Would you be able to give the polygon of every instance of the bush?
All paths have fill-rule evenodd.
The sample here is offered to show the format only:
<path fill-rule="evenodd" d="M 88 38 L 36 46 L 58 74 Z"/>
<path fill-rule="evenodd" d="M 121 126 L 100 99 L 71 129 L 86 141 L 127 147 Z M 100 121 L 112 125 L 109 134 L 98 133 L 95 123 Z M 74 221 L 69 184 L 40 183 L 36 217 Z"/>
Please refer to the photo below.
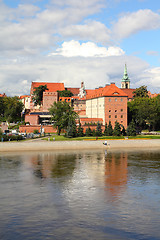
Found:
<path fill-rule="evenodd" d="M 115 125 L 113 132 L 114 136 L 120 136 L 121 134 L 121 128 L 119 122 L 117 122 L 116 120 Z"/>
<path fill-rule="evenodd" d="M 101 125 L 98 121 L 96 131 L 96 136 L 102 136 L 102 130 Z"/>
<path fill-rule="evenodd" d="M 92 131 L 90 127 L 89 126 L 86 130 L 86 136 L 92 136 L 93 135 Z"/>
<path fill-rule="evenodd" d="M 112 129 L 111 121 L 109 121 L 108 128 L 108 136 L 112 136 L 113 134 L 113 127 Z"/>
<path fill-rule="evenodd" d="M 136 129 L 134 121 L 132 120 L 129 124 L 127 130 L 127 135 L 130 136 L 136 136 Z"/>
<path fill-rule="evenodd" d="M 35 134 L 39 134 L 39 130 L 37 129 L 36 129 L 32 132 Z"/>

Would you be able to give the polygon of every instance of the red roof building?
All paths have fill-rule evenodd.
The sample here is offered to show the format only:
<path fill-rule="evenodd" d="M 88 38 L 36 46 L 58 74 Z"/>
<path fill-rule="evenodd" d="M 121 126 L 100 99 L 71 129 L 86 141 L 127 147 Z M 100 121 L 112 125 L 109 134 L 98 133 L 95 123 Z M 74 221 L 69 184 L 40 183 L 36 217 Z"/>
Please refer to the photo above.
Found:
<path fill-rule="evenodd" d="M 103 120 L 103 125 L 108 124 L 110 120 L 112 125 L 114 128 L 115 122 L 116 121 L 117 121 L 126 128 L 127 128 L 127 103 L 128 97 L 127 99 L 127 94 L 119 88 L 113 83 L 109 84 L 111 85 L 106 85 L 105 87 L 101 87 L 97 89 L 90 91 L 86 96 L 86 116 L 89 118 L 102 118 Z"/>
<path fill-rule="evenodd" d="M 31 87 L 30 94 L 32 95 L 35 88 L 40 86 L 42 85 L 44 85 L 42 86 L 47 85 L 48 90 L 44 91 L 47 92 L 54 92 L 61 91 L 65 90 L 64 85 L 64 83 L 55 83 L 41 82 L 32 82 Z"/>

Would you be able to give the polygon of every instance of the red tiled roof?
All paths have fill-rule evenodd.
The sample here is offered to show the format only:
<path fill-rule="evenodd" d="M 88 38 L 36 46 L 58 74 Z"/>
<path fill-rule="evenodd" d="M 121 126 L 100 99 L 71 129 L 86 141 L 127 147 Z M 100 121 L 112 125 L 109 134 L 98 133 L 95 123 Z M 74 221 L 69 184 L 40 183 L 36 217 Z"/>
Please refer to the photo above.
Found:
<path fill-rule="evenodd" d="M 39 87 L 41 85 L 47 85 L 48 90 L 45 91 L 47 92 L 54 92 L 61 91 L 65 90 L 64 85 L 64 83 L 55 83 L 41 82 L 32 82 L 31 89 L 31 94 L 33 94 L 34 88 Z"/>
<path fill-rule="evenodd" d="M 123 89 L 121 88 L 122 91 L 127 94 L 128 98 L 131 99 L 132 99 L 134 94 L 132 93 L 137 89 Z"/>
<path fill-rule="evenodd" d="M 22 95 L 18 98 L 22 99 L 26 97 L 30 97 L 30 95 Z"/>
<path fill-rule="evenodd" d="M 154 93 L 153 95 L 149 90 L 148 92 L 148 96 L 151 98 L 157 97 L 159 94 Z"/>
<path fill-rule="evenodd" d="M 0 97 L 6 97 L 6 94 L 4 93 L 2 94 L 0 94 Z"/>
<path fill-rule="evenodd" d="M 104 87 L 93 90 L 86 91 L 88 92 L 88 93 L 86 97 L 86 99 L 90 99 L 99 97 L 110 96 L 122 96 L 127 97 L 127 94 L 119 88 L 114 84 L 113 83 Z"/>
<path fill-rule="evenodd" d="M 67 88 L 67 90 L 71 91 L 73 94 L 74 95 L 78 95 L 79 93 L 79 88 Z"/>

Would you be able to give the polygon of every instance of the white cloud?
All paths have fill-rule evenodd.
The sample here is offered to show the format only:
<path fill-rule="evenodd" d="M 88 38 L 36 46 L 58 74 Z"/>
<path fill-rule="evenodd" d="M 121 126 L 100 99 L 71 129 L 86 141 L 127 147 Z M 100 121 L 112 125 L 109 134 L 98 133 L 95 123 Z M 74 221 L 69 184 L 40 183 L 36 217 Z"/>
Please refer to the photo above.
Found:
<path fill-rule="evenodd" d="M 32 81 L 49 82 L 64 82 L 66 87 L 80 87 L 81 81 L 84 81 L 86 88 L 91 89 L 95 88 L 101 86 L 99 85 L 105 86 L 106 83 L 114 82 L 120 87 L 122 76 L 123 78 L 124 66 L 125 62 L 127 62 L 128 73 L 131 80 L 131 88 L 135 88 L 143 85 L 147 85 L 149 90 L 152 90 L 152 92 L 160 92 L 160 88 L 159 81 L 160 72 L 159 68 L 157 69 L 149 69 L 149 65 L 147 63 L 136 57 L 126 56 L 114 56 L 97 58 L 91 57 L 70 57 L 70 58 L 59 56 L 54 56 L 46 58 L 34 59 L 27 62 L 26 61 L 13 63 L 9 63 L 4 65 L 0 64 L 0 93 L 4 92 L 9 95 L 18 95 L 29 94 Z"/>
<path fill-rule="evenodd" d="M 75 39 L 84 40 L 89 40 L 97 42 L 106 43 L 111 44 L 111 32 L 105 25 L 100 22 L 96 21 L 93 21 L 89 20 L 91 21 L 86 21 L 85 24 L 66 26 L 66 27 L 61 29 L 60 32 L 62 36 L 66 38 L 71 37 Z"/>
<path fill-rule="evenodd" d="M 136 83 L 141 86 L 143 85 L 145 85 L 152 91 L 154 91 L 158 93 L 160 92 L 160 67 L 155 67 L 157 68 L 151 68 L 147 69 L 140 74 L 139 81 Z"/>
<path fill-rule="evenodd" d="M 97 6 L 95 7 L 100 8 L 104 6 L 105 0 L 80 0 L 82 1 L 76 0 L 58 0 L 60 1 L 54 0 L 49 1 L 54 5 L 61 6 L 69 7 L 70 5 L 70 7 L 87 8 L 89 7 L 90 8 L 93 6 Z"/>
<path fill-rule="evenodd" d="M 113 24 L 113 33 L 117 38 L 121 39 L 126 38 L 131 35 L 143 30 L 149 30 L 156 29 L 160 28 L 160 15 L 148 9 L 143 9 L 145 10 L 140 10 L 136 12 L 126 14 L 118 20 L 118 22 Z"/>
<path fill-rule="evenodd" d="M 81 45 L 78 41 L 71 40 L 73 41 L 65 42 L 62 44 L 62 48 L 58 48 L 55 52 L 51 53 L 50 56 L 53 55 L 53 56 L 57 55 L 61 55 L 67 57 L 75 57 L 79 56 L 84 57 L 100 57 L 117 56 L 124 55 L 124 51 L 118 47 L 109 47 L 108 49 L 104 47 L 98 47 L 95 43 L 91 42 L 82 43 Z"/>
<path fill-rule="evenodd" d="M 130 56 L 126 56 L 123 50 L 119 46 L 114 46 L 111 37 L 118 39 L 122 39 L 127 37 L 142 30 L 146 30 L 155 29 L 160 27 L 160 15 L 149 10 L 140 10 L 136 12 L 125 14 L 117 23 L 113 23 L 113 28 L 109 29 L 105 24 L 97 20 L 93 21 L 92 14 L 99 13 L 104 5 L 110 1 L 106 0 L 84 0 L 80 1 L 76 0 L 49 0 L 50 4 L 44 9 L 40 9 L 32 4 L 39 0 L 21 0 L 21 3 L 26 3 L 20 5 L 16 8 L 9 8 L 0 0 L 0 24 L 1 28 L 0 35 L 0 93 L 5 92 L 9 95 L 13 95 L 28 94 L 30 89 L 31 81 L 37 81 L 64 82 L 67 87 L 79 87 L 82 80 L 87 88 L 94 88 L 100 85 L 104 86 L 107 82 L 114 82 L 119 86 L 123 75 L 124 63 L 127 62 L 128 70 L 131 81 L 131 87 L 139 87 L 142 83 L 149 86 L 154 91 L 160 91 L 159 80 L 160 73 L 158 68 L 149 69 L 148 64 L 138 58 Z M 54 48 L 57 42 L 63 41 L 63 45 L 49 55 L 53 56 L 48 58 L 48 53 Z M 96 19 L 99 19 L 97 14 Z M 81 41 L 85 42 L 80 44 Z"/>

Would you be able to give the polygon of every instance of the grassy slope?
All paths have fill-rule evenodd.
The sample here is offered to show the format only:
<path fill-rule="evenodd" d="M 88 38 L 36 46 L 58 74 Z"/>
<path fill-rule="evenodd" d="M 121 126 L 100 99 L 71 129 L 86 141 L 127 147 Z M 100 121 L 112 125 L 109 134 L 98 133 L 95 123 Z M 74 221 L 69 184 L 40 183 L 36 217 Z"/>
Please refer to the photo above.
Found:
<path fill-rule="evenodd" d="M 86 140 L 96 140 L 96 137 L 83 137 L 71 138 L 67 138 L 61 135 L 62 136 L 55 135 L 53 136 L 52 136 L 44 138 L 42 139 L 53 141 L 53 140 L 58 141 L 72 141 L 79 140 L 77 141 Z M 148 136 L 144 135 L 139 135 L 135 137 L 128 137 L 128 139 L 160 139 L 160 135 L 146 135 Z M 120 139 L 125 139 L 125 137 L 121 136 L 120 137 L 112 136 L 101 136 L 103 137 L 98 137 L 98 140 L 103 140 L 107 139 L 105 140 Z"/>

